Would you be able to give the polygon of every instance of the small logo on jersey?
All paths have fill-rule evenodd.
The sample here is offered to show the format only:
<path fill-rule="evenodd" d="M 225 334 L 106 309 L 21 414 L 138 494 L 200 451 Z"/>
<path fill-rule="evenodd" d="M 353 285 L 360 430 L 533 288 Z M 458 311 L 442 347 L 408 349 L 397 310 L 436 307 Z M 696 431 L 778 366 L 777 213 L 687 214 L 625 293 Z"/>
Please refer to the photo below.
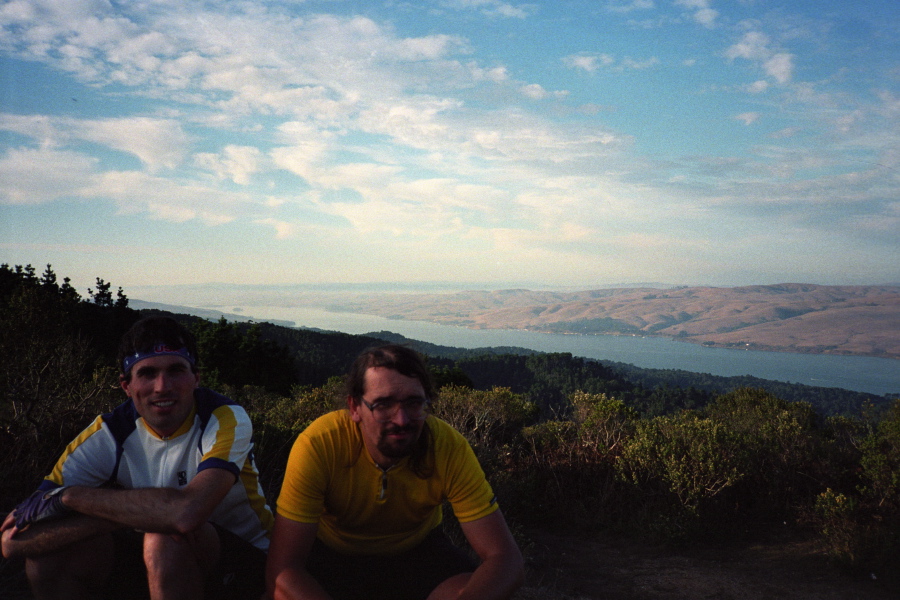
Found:
<path fill-rule="evenodd" d="M 187 484 L 187 478 L 186 471 L 179 471 L 177 475 L 178 479 L 178 485 L 183 486 Z"/>

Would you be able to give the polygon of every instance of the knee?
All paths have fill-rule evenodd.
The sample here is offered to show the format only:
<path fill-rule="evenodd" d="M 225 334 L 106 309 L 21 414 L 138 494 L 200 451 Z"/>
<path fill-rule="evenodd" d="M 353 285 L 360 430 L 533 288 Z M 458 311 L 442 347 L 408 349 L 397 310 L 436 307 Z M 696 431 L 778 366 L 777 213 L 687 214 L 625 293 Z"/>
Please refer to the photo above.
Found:
<path fill-rule="evenodd" d="M 33 586 L 47 585 L 61 579 L 65 578 L 70 562 L 64 559 L 57 553 L 33 557 L 28 557 L 25 561 L 25 570 L 28 579 Z"/>
<path fill-rule="evenodd" d="M 113 542 L 102 535 L 79 544 L 75 544 L 60 551 L 27 558 L 25 562 L 26 575 L 32 588 L 38 597 L 52 596 L 59 590 L 70 590 L 73 597 L 79 597 L 75 590 L 98 590 L 108 578 L 112 570 Z"/>
<path fill-rule="evenodd" d="M 148 533 L 144 534 L 143 555 L 148 574 L 163 575 L 177 573 L 182 574 L 192 572 L 207 573 L 218 560 L 219 556 L 218 536 L 212 526 L 208 524 L 194 532 L 183 535 Z"/>
<path fill-rule="evenodd" d="M 155 533 L 145 533 L 143 540 L 143 557 L 148 573 L 164 573 L 176 569 L 183 569 L 197 563 L 191 548 L 190 540 L 185 536 Z"/>

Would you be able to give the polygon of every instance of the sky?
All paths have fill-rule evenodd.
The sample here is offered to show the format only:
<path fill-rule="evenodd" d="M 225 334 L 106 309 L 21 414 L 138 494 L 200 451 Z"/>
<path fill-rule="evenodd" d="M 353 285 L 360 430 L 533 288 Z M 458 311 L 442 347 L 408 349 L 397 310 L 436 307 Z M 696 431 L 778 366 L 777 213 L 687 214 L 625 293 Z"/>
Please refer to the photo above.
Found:
<path fill-rule="evenodd" d="M 554 0 L 527 2 L 492 0 L 203 0 L 4 0 L 0 7 L 0 263 L 52 268 L 83 292 L 99 277 L 118 286 L 198 284 L 444 283 L 449 286 L 590 288 L 642 282 L 727 286 L 792 282 L 851 285 L 900 283 L 900 7 L 895 0 Z"/>

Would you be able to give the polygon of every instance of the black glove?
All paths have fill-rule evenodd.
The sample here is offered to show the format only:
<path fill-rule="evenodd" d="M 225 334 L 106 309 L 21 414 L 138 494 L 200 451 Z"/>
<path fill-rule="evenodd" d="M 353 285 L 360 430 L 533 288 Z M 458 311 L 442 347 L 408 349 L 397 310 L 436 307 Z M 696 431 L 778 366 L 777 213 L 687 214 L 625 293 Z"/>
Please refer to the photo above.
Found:
<path fill-rule="evenodd" d="M 17 506 L 14 511 L 15 524 L 18 529 L 23 529 L 30 524 L 62 517 L 72 510 L 63 505 L 61 496 L 66 487 L 62 486 L 48 491 L 38 490 Z"/>

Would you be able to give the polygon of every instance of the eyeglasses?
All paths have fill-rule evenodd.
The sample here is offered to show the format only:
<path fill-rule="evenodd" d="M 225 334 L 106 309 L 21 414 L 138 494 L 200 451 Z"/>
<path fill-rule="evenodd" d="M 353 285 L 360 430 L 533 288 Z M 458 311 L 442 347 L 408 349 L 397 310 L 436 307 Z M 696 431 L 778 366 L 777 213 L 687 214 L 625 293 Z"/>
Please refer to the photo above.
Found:
<path fill-rule="evenodd" d="M 360 401 L 370 410 L 377 421 L 382 422 L 387 422 L 392 420 L 402 406 L 402 408 L 409 419 L 415 421 L 427 419 L 430 400 L 423 398 L 417 398 L 400 401 L 381 401 L 371 404 L 361 397 Z"/>

